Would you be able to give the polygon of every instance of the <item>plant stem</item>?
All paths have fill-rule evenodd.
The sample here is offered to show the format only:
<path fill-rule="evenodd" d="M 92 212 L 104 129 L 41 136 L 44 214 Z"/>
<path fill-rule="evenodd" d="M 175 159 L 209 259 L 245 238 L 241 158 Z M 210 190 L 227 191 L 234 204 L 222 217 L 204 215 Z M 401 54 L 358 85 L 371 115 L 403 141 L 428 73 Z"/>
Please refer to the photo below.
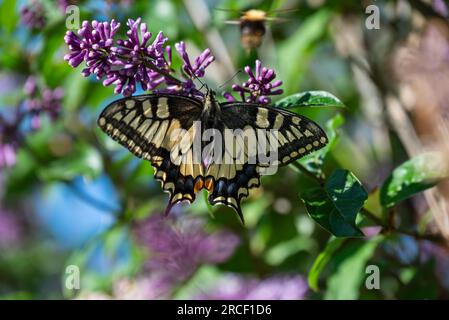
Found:
<path fill-rule="evenodd" d="M 145 61 L 145 65 L 150 69 L 156 72 L 177 84 L 182 84 L 182 81 L 171 75 L 164 70 L 161 69 L 155 66 L 151 63 L 147 63 L 147 61 Z"/>
<path fill-rule="evenodd" d="M 439 243 L 443 243 L 444 239 L 441 235 L 437 234 L 422 234 L 415 231 L 406 230 L 401 228 L 396 227 L 385 222 L 380 218 L 370 211 L 364 207 L 360 208 L 360 213 L 377 224 L 378 226 L 382 227 L 382 232 L 384 233 L 395 232 L 400 234 L 407 235 L 413 237 L 418 240 L 427 240 L 433 242 Z M 322 187 L 324 187 L 325 179 L 316 176 L 308 170 L 302 165 L 296 161 L 292 163 L 295 168 L 310 178 L 315 181 Z"/>
<path fill-rule="evenodd" d="M 149 59 L 142 57 L 144 65 L 153 71 L 157 72 L 158 73 L 168 79 L 179 85 L 180 84 L 182 84 L 182 81 L 171 75 L 166 71 L 157 67 L 152 63 L 151 64 L 151 59 Z M 123 55 L 117 54 L 118 57 L 123 59 L 125 60 L 129 58 L 125 55 Z"/>
<path fill-rule="evenodd" d="M 362 207 L 360 211 L 363 215 L 371 220 L 380 226 L 385 229 L 393 229 L 393 228 L 387 225 L 382 219 L 378 217 L 373 213 L 367 209 L 363 207 Z"/>
<path fill-rule="evenodd" d="M 315 175 L 308 170 L 303 165 L 296 161 L 291 164 L 302 173 L 306 175 L 313 180 L 314 180 L 322 186 L 324 185 L 325 181 L 326 180 Z"/>

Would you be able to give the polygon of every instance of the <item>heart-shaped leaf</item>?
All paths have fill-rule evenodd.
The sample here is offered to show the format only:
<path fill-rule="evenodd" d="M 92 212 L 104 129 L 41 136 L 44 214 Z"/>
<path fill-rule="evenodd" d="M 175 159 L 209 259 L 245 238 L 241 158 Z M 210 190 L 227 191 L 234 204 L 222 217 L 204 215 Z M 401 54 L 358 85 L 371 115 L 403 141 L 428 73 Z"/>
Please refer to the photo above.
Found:
<path fill-rule="evenodd" d="M 324 228 L 337 237 L 359 237 L 364 235 L 357 227 L 355 223 L 356 218 L 359 211 L 368 197 L 368 194 L 356 177 L 350 172 L 346 170 L 338 169 L 327 180 L 323 188 L 317 188 L 306 191 L 302 195 L 307 210 L 311 217 Z"/>
<path fill-rule="evenodd" d="M 306 168 L 309 172 L 313 173 L 316 177 L 324 178 L 324 175 L 322 171 L 322 167 L 324 163 L 326 156 L 329 152 L 335 145 L 337 141 L 338 135 L 337 129 L 344 123 L 344 117 L 340 114 L 338 114 L 326 122 L 326 130 L 328 138 L 328 143 L 325 147 L 302 158 L 297 161 Z"/>

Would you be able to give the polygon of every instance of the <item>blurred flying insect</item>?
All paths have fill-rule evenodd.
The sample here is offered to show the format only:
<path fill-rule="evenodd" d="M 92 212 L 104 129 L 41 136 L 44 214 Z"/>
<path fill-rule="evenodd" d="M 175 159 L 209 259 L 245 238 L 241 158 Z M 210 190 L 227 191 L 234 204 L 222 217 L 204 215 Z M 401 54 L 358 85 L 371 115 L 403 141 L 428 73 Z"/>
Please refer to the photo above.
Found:
<path fill-rule="evenodd" d="M 278 10 L 267 12 L 263 10 L 257 9 L 251 9 L 244 11 L 239 11 L 228 9 L 217 9 L 224 11 L 239 12 L 241 15 L 238 20 L 227 20 L 226 23 L 229 24 L 236 24 L 240 25 L 240 35 L 241 43 L 244 48 L 248 52 L 253 49 L 259 48 L 261 46 L 264 36 L 266 33 L 266 24 L 268 21 L 273 22 L 284 22 L 288 20 L 276 17 L 270 16 L 270 14 L 298 10 L 296 9 L 292 9 Z"/>

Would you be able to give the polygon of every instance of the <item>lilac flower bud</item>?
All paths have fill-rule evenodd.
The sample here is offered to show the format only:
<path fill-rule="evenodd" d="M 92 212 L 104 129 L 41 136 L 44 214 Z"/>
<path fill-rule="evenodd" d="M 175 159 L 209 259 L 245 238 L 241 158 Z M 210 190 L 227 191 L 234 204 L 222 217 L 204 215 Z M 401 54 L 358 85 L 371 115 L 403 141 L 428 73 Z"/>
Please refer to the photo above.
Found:
<path fill-rule="evenodd" d="M 183 42 L 176 44 L 175 47 L 183 60 L 184 79 L 178 79 L 172 76 L 172 55 L 171 48 L 165 44 L 169 40 L 162 32 L 158 33 L 151 43 L 152 34 L 148 29 L 147 24 L 141 22 L 141 17 L 135 20 L 129 19 L 127 23 L 128 29 L 127 38 L 114 40 L 115 34 L 120 25 L 112 19 L 111 23 L 94 21 L 90 22 L 84 21 L 80 30 L 76 33 L 68 31 L 64 39 L 68 46 L 70 52 L 63 58 L 73 67 L 77 67 L 84 61 L 87 67 L 82 70 L 82 76 L 88 76 L 94 73 L 98 80 L 102 79 L 105 86 L 115 85 L 114 93 L 126 96 L 132 95 L 140 84 L 143 90 L 154 90 L 162 84 L 167 86 L 163 89 L 159 89 L 155 92 L 165 92 L 190 95 L 194 97 L 203 98 L 203 93 L 196 89 L 194 80 L 205 75 L 205 69 L 215 60 L 208 48 L 196 58 L 192 65 Z"/>
<path fill-rule="evenodd" d="M 175 47 L 181 57 L 183 61 L 183 69 L 186 74 L 192 79 L 196 77 L 204 77 L 205 70 L 215 59 L 215 57 L 211 55 L 210 49 L 206 49 L 193 61 L 195 61 L 193 65 L 192 64 L 186 50 L 185 42 L 181 42 L 176 44 L 175 43 Z"/>
<path fill-rule="evenodd" d="M 24 90 L 28 97 L 24 102 L 25 111 L 31 115 L 31 126 L 32 130 L 38 130 L 40 127 L 41 121 L 41 117 L 45 112 L 53 121 L 57 118 L 60 112 L 62 100 L 64 95 L 62 88 L 58 87 L 53 90 L 48 88 L 43 88 L 39 90 L 35 77 L 30 76 L 25 83 Z"/>
<path fill-rule="evenodd" d="M 37 89 L 37 85 L 35 77 L 31 76 L 26 80 L 24 87 L 25 94 L 29 95 L 30 96 L 35 94 Z"/>
<path fill-rule="evenodd" d="M 232 94 L 228 92 L 224 92 L 226 93 L 223 93 L 224 98 L 229 102 L 235 102 L 236 100 L 232 95 Z"/>
<path fill-rule="evenodd" d="M 31 130 L 36 130 L 40 128 L 41 124 L 41 117 L 45 114 L 49 116 L 51 120 L 55 120 L 58 116 L 60 112 L 63 95 L 63 91 L 60 87 L 53 90 L 46 88 L 40 88 L 34 76 L 30 76 L 26 81 L 24 87 L 24 91 L 26 97 L 17 108 L 15 115 L 10 119 L 5 119 L 0 113 L 0 169 L 2 168 L 14 166 L 16 162 L 16 153 L 22 142 L 24 137 L 24 130 L 21 130 L 23 120 L 29 121 Z"/>
<path fill-rule="evenodd" d="M 46 23 L 45 12 L 44 8 L 42 4 L 39 0 L 32 0 L 30 3 L 21 8 L 20 12 L 21 14 L 21 20 L 22 24 L 32 29 L 42 29 Z"/>
<path fill-rule="evenodd" d="M 114 59 L 115 58 L 111 55 L 113 43 L 114 44 L 113 38 L 118 29 L 120 24 L 113 20 L 110 22 L 98 22 L 94 20 L 90 25 L 87 21 L 83 21 L 81 28 L 76 35 L 73 31 L 68 31 L 65 36 L 64 39 L 71 52 L 63 57 L 72 67 L 76 67 L 84 61 L 86 62 L 87 68 L 83 69 L 82 73 L 84 76 L 88 76 L 92 73 L 96 75 L 98 79 L 102 78 L 111 68 L 111 64 Z"/>
<path fill-rule="evenodd" d="M 5 210 L 2 208 L 0 208 L 0 247 L 4 249 L 13 245 L 16 245 L 21 242 L 23 234 L 23 227 L 19 218 L 18 219 L 18 215 Z M 2 167 L 1 161 L 2 157 L 2 147 L 0 144 L 0 167 Z"/>
<path fill-rule="evenodd" d="M 0 168 L 11 167 L 15 165 L 16 161 L 16 156 L 17 148 L 14 143 L 9 143 L 0 141 Z"/>
<path fill-rule="evenodd" d="M 278 80 L 272 82 L 276 77 L 274 70 L 263 67 L 263 69 L 260 61 L 256 59 L 255 66 L 255 75 L 249 66 L 244 67 L 245 72 L 249 77 L 249 79 L 241 85 L 233 85 L 232 90 L 240 95 L 242 101 L 253 103 L 268 104 L 271 102 L 270 96 L 283 94 L 283 89 L 272 90 L 282 85 L 282 81 Z M 235 101 L 235 98 L 229 92 L 225 92 L 224 96 L 228 102 Z"/>

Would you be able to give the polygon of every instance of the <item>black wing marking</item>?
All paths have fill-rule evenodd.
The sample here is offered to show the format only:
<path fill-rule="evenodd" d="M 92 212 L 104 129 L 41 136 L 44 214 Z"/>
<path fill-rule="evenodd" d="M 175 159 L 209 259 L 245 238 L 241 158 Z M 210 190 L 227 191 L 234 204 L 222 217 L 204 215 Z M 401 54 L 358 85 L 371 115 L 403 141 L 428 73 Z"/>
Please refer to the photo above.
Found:
<path fill-rule="evenodd" d="M 243 128 L 249 125 L 256 129 L 269 130 L 275 130 L 279 133 L 277 139 L 278 147 L 277 151 L 279 159 L 278 165 L 282 166 L 290 163 L 310 153 L 318 150 L 324 147 L 328 141 L 327 137 L 323 129 L 313 121 L 307 118 L 284 109 L 250 103 L 224 103 L 222 106 L 222 121 L 228 128 L 232 129 Z"/>
<path fill-rule="evenodd" d="M 176 135 L 176 129 L 183 129 L 188 131 L 193 140 L 195 133 L 194 121 L 200 119 L 202 108 L 202 102 L 191 98 L 173 95 L 157 94 L 159 95 L 143 95 L 120 99 L 113 102 L 104 109 L 98 120 L 98 124 L 102 130 L 115 140 L 127 148 L 135 155 L 150 161 L 155 169 L 155 178 L 161 182 L 163 190 L 170 194 L 170 205 L 185 200 L 193 203 L 195 196 L 195 183 L 202 177 L 203 169 L 202 164 L 194 164 L 189 158 L 192 154 L 191 145 L 194 141 L 185 140 L 182 134 Z M 178 161 L 171 161 L 171 151 L 176 145 L 184 147 L 187 151 Z"/>
<path fill-rule="evenodd" d="M 246 164 L 240 165 L 240 170 L 236 170 L 235 175 L 231 178 L 228 173 L 213 173 L 221 170 L 219 168 L 225 166 L 230 167 L 239 165 L 226 165 L 211 164 L 206 171 L 206 186 L 212 186 L 207 188 L 209 195 L 208 199 L 211 204 L 214 205 L 218 203 L 226 205 L 234 209 L 238 214 L 242 222 L 244 222 L 244 218 L 242 212 L 240 204 L 241 199 L 248 196 L 249 192 L 249 189 L 259 187 L 260 185 L 260 175 L 255 164 Z"/>
<path fill-rule="evenodd" d="M 212 179 L 214 187 L 209 197 L 210 204 L 221 203 L 234 208 L 243 221 L 240 205 L 241 198 L 248 196 L 250 188 L 260 187 L 260 178 L 263 174 L 263 168 L 267 167 L 267 163 L 260 163 L 259 158 L 261 149 L 266 151 L 265 156 L 269 156 L 273 150 L 270 145 L 270 136 L 266 136 L 264 147 L 260 148 L 259 134 L 273 130 L 278 133 L 272 138 L 277 142 L 274 150 L 277 154 L 279 160 L 271 164 L 278 166 L 286 165 L 304 156 L 325 146 L 327 142 L 326 134 L 316 123 L 307 118 L 285 110 L 272 107 L 248 103 L 221 103 L 220 130 L 230 129 L 234 130 L 238 129 L 253 130 L 258 143 L 257 157 L 250 162 L 250 151 L 242 164 L 220 164 L 212 163 L 206 170 L 206 179 Z M 246 145 L 242 147 L 246 150 L 252 146 Z"/>

